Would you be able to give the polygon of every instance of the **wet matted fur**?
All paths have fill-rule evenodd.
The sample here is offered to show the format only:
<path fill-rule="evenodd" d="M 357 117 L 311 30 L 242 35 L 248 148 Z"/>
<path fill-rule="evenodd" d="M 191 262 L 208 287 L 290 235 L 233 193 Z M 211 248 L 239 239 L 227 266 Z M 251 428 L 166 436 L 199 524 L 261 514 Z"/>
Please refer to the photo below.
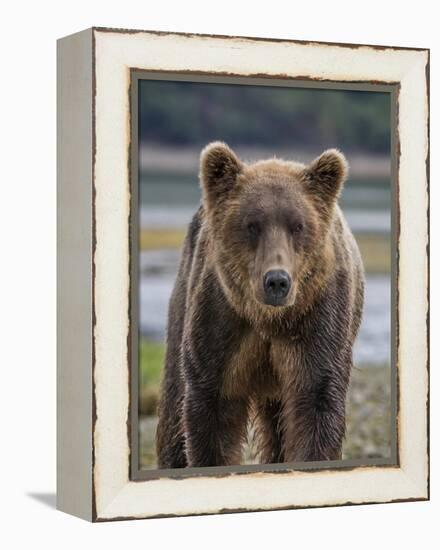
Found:
<path fill-rule="evenodd" d="M 337 203 L 347 172 L 347 161 L 338 150 L 328 150 L 309 165 L 275 159 L 245 165 L 225 143 L 214 142 L 202 150 L 200 174 L 202 202 L 188 229 L 178 274 L 169 307 L 166 361 L 161 390 L 157 436 L 158 466 L 164 468 L 239 465 L 249 419 L 254 421 L 261 463 L 272 463 L 339 459 L 345 430 L 345 402 L 352 365 L 352 348 L 361 320 L 363 304 L 364 272 L 358 248 Z M 265 278 L 273 269 L 287 274 L 291 284 L 287 293 L 277 305 L 268 304 Z"/>

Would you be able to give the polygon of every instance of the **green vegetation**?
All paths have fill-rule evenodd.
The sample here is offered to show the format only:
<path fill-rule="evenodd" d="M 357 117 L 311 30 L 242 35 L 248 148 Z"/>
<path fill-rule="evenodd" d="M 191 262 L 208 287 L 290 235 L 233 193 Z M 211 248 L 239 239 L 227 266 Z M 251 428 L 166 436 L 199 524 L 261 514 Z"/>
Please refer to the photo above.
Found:
<path fill-rule="evenodd" d="M 161 375 L 164 363 L 165 351 L 165 345 L 161 342 L 154 342 L 143 338 L 140 342 L 139 364 L 140 384 L 139 410 L 142 415 L 152 415 L 156 414 L 157 404 L 158 400 Z"/>
<path fill-rule="evenodd" d="M 140 135 L 141 141 L 159 144 L 202 146 L 212 140 L 221 139 L 227 141 L 231 146 L 244 145 L 276 146 L 319 149 L 335 146 L 349 150 L 388 153 L 390 148 L 390 94 L 381 92 L 330 90 L 311 88 L 260 86 L 143 80 L 140 84 L 139 97 Z"/>
<path fill-rule="evenodd" d="M 163 342 L 154 342 L 143 338 L 140 343 L 140 380 L 141 386 L 148 384 L 159 384 L 161 373 L 164 361 L 165 349 Z"/>

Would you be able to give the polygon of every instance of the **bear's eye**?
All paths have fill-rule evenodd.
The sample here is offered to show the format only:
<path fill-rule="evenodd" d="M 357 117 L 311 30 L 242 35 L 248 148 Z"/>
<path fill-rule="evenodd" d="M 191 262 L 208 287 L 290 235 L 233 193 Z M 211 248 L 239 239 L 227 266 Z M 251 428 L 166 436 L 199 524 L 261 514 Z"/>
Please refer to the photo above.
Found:
<path fill-rule="evenodd" d="M 260 229 L 261 231 L 260 225 L 256 222 L 248 222 L 247 225 L 247 230 L 250 236 L 255 237 L 257 237 L 260 233 Z"/>
<path fill-rule="evenodd" d="M 298 234 L 302 232 L 303 230 L 303 224 L 300 222 L 295 222 L 291 227 L 291 232 L 295 234 Z"/>

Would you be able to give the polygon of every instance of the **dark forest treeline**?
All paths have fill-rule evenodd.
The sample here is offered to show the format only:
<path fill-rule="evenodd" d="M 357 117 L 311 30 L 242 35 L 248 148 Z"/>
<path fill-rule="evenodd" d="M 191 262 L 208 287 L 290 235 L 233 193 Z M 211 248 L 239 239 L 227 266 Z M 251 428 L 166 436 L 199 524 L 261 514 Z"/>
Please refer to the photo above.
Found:
<path fill-rule="evenodd" d="M 153 81 L 143 80 L 140 85 L 139 96 L 140 136 L 141 140 L 167 145 L 189 145 L 202 146 L 211 140 L 222 139 L 233 145 L 247 145 L 294 147 L 302 149 L 333 146 L 374 153 L 388 153 L 390 146 L 390 94 L 374 92 L 325 90 L 258 86 L 206 84 L 183 82 Z"/>

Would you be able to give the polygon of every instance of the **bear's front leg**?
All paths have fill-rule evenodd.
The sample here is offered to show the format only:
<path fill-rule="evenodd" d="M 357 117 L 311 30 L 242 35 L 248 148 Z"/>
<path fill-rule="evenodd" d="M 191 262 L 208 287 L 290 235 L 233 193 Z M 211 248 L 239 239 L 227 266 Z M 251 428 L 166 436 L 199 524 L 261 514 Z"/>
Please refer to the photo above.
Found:
<path fill-rule="evenodd" d="M 282 368 L 284 381 L 282 392 L 282 416 L 281 420 L 284 457 L 284 462 L 323 461 L 340 459 L 345 431 L 345 403 L 351 368 L 351 349 L 343 345 L 339 350 L 333 348 L 321 338 L 316 345 L 305 346 L 301 345 L 293 346 L 288 352 L 284 351 L 279 359 L 283 361 Z"/>
<path fill-rule="evenodd" d="M 284 450 L 284 458 L 286 462 L 320 461 L 335 460 L 341 459 L 342 444 L 345 433 L 345 385 L 325 374 L 313 382 L 302 385 L 293 384 L 294 387 L 286 388 L 286 394 L 284 400 L 283 420 L 284 436 L 283 446 Z"/>
<path fill-rule="evenodd" d="M 248 404 L 245 398 L 228 398 L 224 392 L 224 384 L 225 374 L 240 347 L 245 328 L 244 323 L 229 306 L 214 272 L 205 272 L 202 280 L 196 282 L 188 308 L 181 351 L 181 371 L 184 388 L 183 413 L 183 428 L 185 443 L 185 451 L 188 467 L 218 466 L 239 464 L 244 439 L 246 435 L 246 425 L 248 413 Z"/>
<path fill-rule="evenodd" d="M 240 464 L 243 443 L 246 435 L 247 405 L 244 400 L 223 398 L 215 391 L 204 386 L 193 383 L 187 387 L 184 404 L 184 427 L 186 443 L 185 445 L 188 467 L 197 467 L 235 465 Z"/>

